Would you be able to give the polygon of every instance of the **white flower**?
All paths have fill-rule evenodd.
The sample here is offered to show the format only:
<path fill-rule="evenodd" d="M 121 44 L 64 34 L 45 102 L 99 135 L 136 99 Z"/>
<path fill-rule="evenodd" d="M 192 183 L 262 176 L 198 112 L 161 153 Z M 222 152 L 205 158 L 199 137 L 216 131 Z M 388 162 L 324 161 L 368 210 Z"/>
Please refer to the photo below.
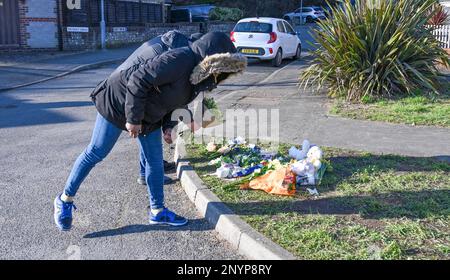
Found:
<path fill-rule="evenodd" d="M 210 144 L 209 142 L 206 148 L 208 152 L 215 152 L 217 150 L 217 146 L 214 142 L 210 142 Z"/>
<path fill-rule="evenodd" d="M 221 162 L 221 158 L 217 158 L 217 159 L 212 160 L 209 162 L 209 166 L 214 166 L 220 163 Z"/>

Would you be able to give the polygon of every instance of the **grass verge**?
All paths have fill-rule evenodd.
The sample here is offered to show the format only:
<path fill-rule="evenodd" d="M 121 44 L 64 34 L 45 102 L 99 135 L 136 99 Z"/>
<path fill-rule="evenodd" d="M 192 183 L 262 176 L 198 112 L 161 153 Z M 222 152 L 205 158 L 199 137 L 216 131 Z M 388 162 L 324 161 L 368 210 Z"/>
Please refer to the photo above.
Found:
<path fill-rule="evenodd" d="M 229 182 L 207 175 L 214 172 L 215 168 L 207 165 L 211 158 L 203 145 L 188 145 L 188 151 L 191 163 L 201 178 L 218 197 L 253 227 L 301 259 L 450 259 L 450 164 L 431 158 L 416 158 L 386 155 L 380 156 L 367 153 L 325 147 L 325 154 L 331 165 L 318 189 L 321 194 L 319 198 L 315 199 L 309 196 L 305 189 L 300 189 L 295 197 L 284 197 L 274 196 L 258 191 L 239 190 L 240 181 Z M 280 152 L 287 153 L 289 145 L 281 145 Z"/>
<path fill-rule="evenodd" d="M 402 123 L 412 125 L 422 125 L 431 126 L 450 127 L 450 97 L 447 95 L 439 98 L 432 98 L 421 96 L 409 97 L 397 100 L 383 100 L 362 104 L 356 104 L 347 102 L 340 100 L 335 101 L 330 111 L 333 114 L 348 118 L 397 123 Z"/>

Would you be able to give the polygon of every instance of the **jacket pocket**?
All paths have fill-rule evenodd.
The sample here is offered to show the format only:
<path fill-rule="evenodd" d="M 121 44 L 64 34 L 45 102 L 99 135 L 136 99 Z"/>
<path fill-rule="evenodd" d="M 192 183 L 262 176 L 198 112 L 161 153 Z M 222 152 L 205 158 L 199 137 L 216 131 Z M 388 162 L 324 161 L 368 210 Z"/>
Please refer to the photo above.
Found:
<path fill-rule="evenodd" d="M 104 80 L 98 84 L 91 94 L 90 97 L 94 99 L 95 99 L 95 97 L 107 87 L 107 79 Z"/>

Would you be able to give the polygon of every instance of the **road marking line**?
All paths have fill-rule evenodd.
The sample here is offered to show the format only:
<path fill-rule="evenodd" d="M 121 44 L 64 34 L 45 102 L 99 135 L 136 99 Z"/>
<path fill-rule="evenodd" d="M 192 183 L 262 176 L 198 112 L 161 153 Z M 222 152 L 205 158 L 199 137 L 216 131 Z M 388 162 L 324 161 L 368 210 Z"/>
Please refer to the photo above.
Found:
<path fill-rule="evenodd" d="M 296 62 L 297 61 L 292 61 L 283 67 L 277 70 L 261 81 L 256 83 L 253 85 L 245 89 L 246 90 L 250 90 L 255 88 L 259 85 L 267 82 L 272 79 L 278 74 L 286 68 L 292 64 Z M 216 102 L 220 102 L 226 98 L 231 96 L 236 93 L 243 90 L 235 90 L 237 91 L 232 91 L 225 95 L 217 99 Z"/>

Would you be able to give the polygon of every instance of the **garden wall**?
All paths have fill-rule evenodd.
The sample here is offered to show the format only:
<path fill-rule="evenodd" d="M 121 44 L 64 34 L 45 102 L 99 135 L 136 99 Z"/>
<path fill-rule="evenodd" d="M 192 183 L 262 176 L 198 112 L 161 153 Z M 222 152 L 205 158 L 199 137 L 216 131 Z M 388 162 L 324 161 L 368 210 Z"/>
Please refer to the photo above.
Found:
<path fill-rule="evenodd" d="M 107 27 L 106 40 L 106 44 L 108 48 L 118 47 L 129 44 L 134 44 L 144 42 L 152 38 L 165 33 L 171 30 L 177 30 L 186 35 L 190 35 L 194 33 L 209 31 L 218 31 L 228 33 L 233 29 L 235 23 L 227 22 L 212 22 L 207 24 L 193 23 L 167 24 L 168 23 L 154 24 L 148 24 L 144 26 L 118 27 Z M 101 44 L 100 33 L 100 29 L 97 27 L 75 28 L 62 27 L 62 34 L 63 50 L 79 50 L 99 48 Z"/>

